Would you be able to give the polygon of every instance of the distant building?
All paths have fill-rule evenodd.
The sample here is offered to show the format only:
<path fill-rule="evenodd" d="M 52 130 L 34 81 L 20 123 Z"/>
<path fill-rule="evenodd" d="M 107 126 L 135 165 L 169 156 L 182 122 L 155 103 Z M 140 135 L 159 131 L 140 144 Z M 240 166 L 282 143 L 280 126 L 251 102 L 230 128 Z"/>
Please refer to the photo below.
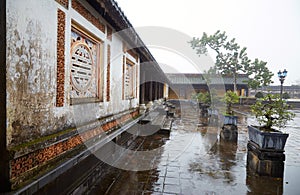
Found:
<path fill-rule="evenodd" d="M 300 86 L 298 85 L 293 85 L 289 86 L 283 86 L 283 93 L 287 93 L 290 97 L 291 98 L 296 99 L 300 98 Z M 262 87 L 259 89 L 255 91 L 253 90 L 251 90 L 251 96 L 254 96 L 257 91 L 260 91 L 266 94 L 267 93 L 276 94 L 280 94 L 281 88 L 281 86 L 279 85 L 276 85 L 272 86 L 266 86 Z"/>
<path fill-rule="evenodd" d="M 209 91 L 213 89 L 218 93 L 216 94 L 222 95 L 225 91 L 230 90 L 234 91 L 234 84 L 233 86 L 234 81 L 232 76 L 225 76 L 217 75 L 211 78 L 206 75 L 202 74 L 192 74 L 174 73 L 166 74 L 171 83 L 169 90 L 169 99 L 190 99 L 191 95 L 194 93 Z M 237 80 L 237 87 L 238 95 L 244 96 L 248 96 L 249 92 L 247 83 L 248 79 L 248 76 L 244 74 L 239 74 Z"/>

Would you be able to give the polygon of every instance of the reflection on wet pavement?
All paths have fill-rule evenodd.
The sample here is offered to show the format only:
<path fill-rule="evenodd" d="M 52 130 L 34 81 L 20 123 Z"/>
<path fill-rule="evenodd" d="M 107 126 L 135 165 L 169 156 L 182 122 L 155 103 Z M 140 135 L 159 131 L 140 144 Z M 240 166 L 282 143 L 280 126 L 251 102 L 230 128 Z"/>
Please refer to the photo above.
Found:
<path fill-rule="evenodd" d="M 300 134 L 296 131 L 300 129 L 299 121 L 300 117 L 300 111 L 296 111 L 296 117 L 294 121 L 290 123 L 286 130 L 290 135 L 286 145 L 285 175 L 284 179 L 280 179 L 264 177 L 260 177 L 248 171 L 246 167 L 247 157 L 247 144 L 248 140 L 247 129 L 247 124 L 252 124 L 255 120 L 249 115 L 238 114 L 238 142 L 223 141 L 219 137 L 220 127 L 212 125 L 205 126 L 203 121 L 199 120 L 198 112 L 187 104 L 181 104 L 180 116 L 174 120 L 171 133 L 169 135 L 158 132 L 150 136 L 139 137 L 135 140 L 133 145 L 129 146 L 131 150 L 140 151 L 145 151 L 160 148 L 159 152 L 154 156 L 146 156 L 135 162 L 131 161 L 131 156 L 123 155 L 118 163 L 132 163 L 137 166 L 140 163 L 150 163 L 154 169 L 143 171 L 128 171 L 119 169 L 109 166 L 109 172 L 99 180 L 88 193 L 93 194 L 300 194 L 300 187 L 296 186 L 300 178 L 300 174 L 294 174 L 300 171 L 300 145 L 298 141 L 300 138 Z M 246 113 L 247 109 L 240 112 Z"/>

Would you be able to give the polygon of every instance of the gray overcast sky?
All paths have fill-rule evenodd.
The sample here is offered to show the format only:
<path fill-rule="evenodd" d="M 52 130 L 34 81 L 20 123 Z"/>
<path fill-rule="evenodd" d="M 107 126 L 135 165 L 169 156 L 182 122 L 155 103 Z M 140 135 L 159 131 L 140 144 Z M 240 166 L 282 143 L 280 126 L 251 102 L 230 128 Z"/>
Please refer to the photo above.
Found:
<path fill-rule="evenodd" d="M 261 60 L 268 62 L 268 67 L 275 75 L 273 79 L 275 85 L 279 83 L 277 76 L 278 69 L 288 69 L 288 75 L 285 82 L 286 85 L 294 84 L 298 80 L 300 84 L 300 1 L 296 0 L 184 0 L 146 0 L 116 0 L 126 16 L 135 28 L 147 26 L 158 26 L 170 28 L 179 31 L 192 37 L 201 37 L 204 32 L 211 34 L 218 30 L 225 31 L 229 38 L 236 38 L 236 41 L 243 47 L 247 47 L 248 54 L 251 59 L 258 58 Z M 159 63 L 173 64 L 179 68 L 180 64 L 175 64 L 174 59 L 178 63 L 185 63 L 169 51 L 165 51 L 149 48 Z M 191 72 L 193 69 L 183 68 L 181 72 Z"/>

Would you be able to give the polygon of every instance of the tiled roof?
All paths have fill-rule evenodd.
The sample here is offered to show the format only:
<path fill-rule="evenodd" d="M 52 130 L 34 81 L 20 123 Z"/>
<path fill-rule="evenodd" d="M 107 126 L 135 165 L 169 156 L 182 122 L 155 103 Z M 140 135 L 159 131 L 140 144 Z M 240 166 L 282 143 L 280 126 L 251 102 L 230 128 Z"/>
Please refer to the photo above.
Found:
<path fill-rule="evenodd" d="M 173 73 L 169 73 L 165 75 L 168 77 L 172 84 L 207 84 L 207 79 L 206 81 L 205 77 L 208 77 L 208 81 L 212 84 L 233 84 L 234 82 L 234 80 L 232 76 L 228 76 L 216 75 L 211 76 L 202 74 L 185 74 Z M 244 74 L 239 74 L 237 80 L 237 84 L 247 84 L 248 78 L 248 76 Z"/>

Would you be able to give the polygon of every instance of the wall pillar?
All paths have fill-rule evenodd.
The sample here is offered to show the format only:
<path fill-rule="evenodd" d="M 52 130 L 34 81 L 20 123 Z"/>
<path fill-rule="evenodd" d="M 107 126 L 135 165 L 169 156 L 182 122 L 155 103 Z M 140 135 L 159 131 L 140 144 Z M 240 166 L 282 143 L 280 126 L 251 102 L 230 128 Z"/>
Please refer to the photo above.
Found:
<path fill-rule="evenodd" d="M 158 83 L 158 99 L 161 99 L 161 83 Z"/>
<path fill-rule="evenodd" d="M 140 84 L 140 104 L 145 104 L 145 88 L 146 86 L 145 79 L 146 81 L 145 76 L 145 71 L 143 71 L 141 75 Z"/>
<path fill-rule="evenodd" d="M 156 82 L 154 82 L 154 100 L 158 100 L 158 83 Z"/>
<path fill-rule="evenodd" d="M 160 98 L 163 98 L 163 91 L 164 87 L 163 83 L 160 83 Z"/>
<path fill-rule="evenodd" d="M 149 101 L 152 101 L 153 99 L 153 83 L 151 80 L 149 83 Z"/>
<path fill-rule="evenodd" d="M 6 72 L 6 0 L 2 0 L 0 3 L 0 58 L 0 112 L 0 166 L 0 192 L 7 192 L 11 189 L 9 173 L 9 157 L 7 149 L 7 140 L 6 133 L 7 129 L 6 124 Z"/>

